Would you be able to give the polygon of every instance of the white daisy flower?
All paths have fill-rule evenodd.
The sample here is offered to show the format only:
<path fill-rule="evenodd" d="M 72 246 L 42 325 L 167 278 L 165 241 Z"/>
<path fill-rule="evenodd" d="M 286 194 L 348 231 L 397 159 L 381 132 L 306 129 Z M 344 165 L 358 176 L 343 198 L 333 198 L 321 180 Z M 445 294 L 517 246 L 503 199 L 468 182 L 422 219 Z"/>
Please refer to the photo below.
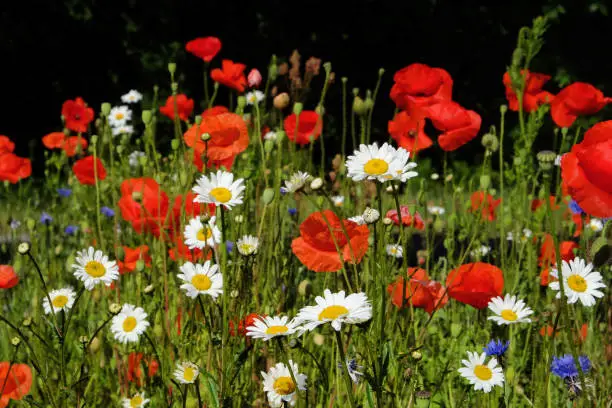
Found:
<path fill-rule="evenodd" d="M 203 265 L 187 262 L 180 267 L 182 274 L 178 274 L 178 278 L 186 282 L 179 287 L 186 292 L 187 297 L 194 298 L 201 294 L 206 294 L 212 296 L 215 300 L 223 291 L 223 277 L 219 270 L 219 266 L 215 264 L 211 264 L 211 261 L 206 261 Z"/>
<path fill-rule="evenodd" d="M 251 91 L 246 94 L 247 105 L 253 105 L 257 104 L 263 100 L 264 98 L 264 94 L 262 91 L 256 90 L 255 91 Z"/>
<path fill-rule="evenodd" d="M 263 140 L 268 140 L 275 141 L 277 140 L 277 136 L 276 132 L 272 131 L 270 131 L 266 133 L 263 138 L 265 139 Z"/>
<path fill-rule="evenodd" d="M 122 134 L 131 135 L 134 131 L 134 129 L 132 125 L 123 125 L 121 126 L 117 126 L 112 128 L 112 132 L 113 136 L 121 135 Z"/>
<path fill-rule="evenodd" d="M 490 251 L 491 249 L 490 247 L 485 245 L 481 245 L 481 246 L 475 249 L 470 252 L 470 255 L 475 258 L 482 257 L 486 256 Z"/>
<path fill-rule="evenodd" d="M 259 246 L 259 240 L 257 237 L 250 235 L 245 235 L 237 241 L 236 245 L 239 253 L 244 256 L 254 255 L 257 251 Z"/>
<path fill-rule="evenodd" d="M 123 398 L 122 402 L 123 408 L 139 408 L 143 407 L 150 402 L 150 400 L 146 398 L 144 392 L 134 394 L 131 398 Z"/>
<path fill-rule="evenodd" d="M 238 179 L 234 181 L 234 175 L 230 172 L 219 170 L 215 173 L 210 173 L 210 180 L 205 174 L 198 180 L 192 190 L 197 194 L 193 202 L 202 203 L 212 203 L 225 206 L 230 211 L 232 207 L 243 203 L 242 194 L 245 189 L 244 179 Z"/>
<path fill-rule="evenodd" d="M 602 221 L 602 220 L 595 218 L 591 218 L 590 223 L 589 221 L 588 227 L 594 232 L 599 232 L 603 230 L 604 224 Z"/>
<path fill-rule="evenodd" d="M 301 328 L 298 323 L 294 320 L 289 321 L 288 316 L 279 316 L 271 317 L 267 317 L 261 317 L 254 319 L 253 325 L 246 328 L 246 335 L 258 339 L 262 339 L 266 341 L 278 336 L 288 336 L 296 332 L 301 333 Z"/>
<path fill-rule="evenodd" d="M 86 250 L 78 251 L 75 262 L 72 266 L 76 278 L 82 281 L 87 290 L 92 290 L 94 286 L 101 282 L 108 286 L 115 280 L 119 278 L 119 270 L 115 261 L 109 261 L 108 256 L 104 254 L 101 250 L 95 250 L 92 246 Z"/>
<path fill-rule="evenodd" d="M 404 183 L 409 179 L 418 176 L 418 172 L 411 170 L 417 167 L 417 163 L 409 161 L 410 153 L 405 149 L 400 147 L 397 150 L 396 156 L 393 176 L 392 180 L 398 180 Z"/>
<path fill-rule="evenodd" d="M 304 323 L 304 329 L 311 330 L 330 321 L 332 326 L 336 331 L 340 331 L 342 324 L 356 324 L 364 322 L 372 318 L 372 307 L 365 293 L 357 293 L 346 296 L 344 290 L 337 293 L 331 293 L 330 289 L 325 289 L 324 293 L 324 297 L 318 296 L 315 298 L 316 306 L 307 306 L 301 309 L 296 318 L 296 322 Z"/>
<path fill-rule="evenodd" d="M 348 176 L 355 181 L 370 180 L 377 180 L 381 182 L 392 180 L 400 180 L 403 182 L 412 177 L 416 177 L 417 173 L 408 171 L 416 166 L 416 163 L 408 163 L 409 154 L 405 149 L 401 148 L 397 150 L 392 146 L 386 143 L 379 148 L 376 143 L 369 145 L 361 144 L 358 150 L 354 151 L 354 154 L 348 157 L 346 162 L 346 166 L 348 170 Z"/>
<path fill-rule="evenodd" d="M 128 157 L 128 162 L 131 168 L 132 167 L 138 167 L 140 163 L 139 162 L 140 157 L 145 157 L 146 155 L 144 152 L 140 151 L 132 151 Z"/>
<path fill-rule="evenodd" d="M 202 250 L 206 246 L 214 247 L 217 244 L 221 242 L 222 235 L 220 230 L 216 225 L 216 216 L 212 216 L 205 225 L 199 217 L 192 218 L 189 222 L 189 224 L 185 226 L 184 232 L 185 246 L 186 244 L 191 251 L 195 248 Z"/>
<path fill-rule="evenodd" d="M 299 373 L 297 364 L 290 360 L 291 371 L 284 363 L 278 363 L 273 367 L 271 367 L 267 373 L 261 372 L 264 382 L 263 388 L 267 395 L 268 401 L 271 407 L 278 408 L 282 406 L 285 402 L 292 406 L 296 404 L 297 395 L 296 390 L 306 390 L 306 383 L 307 375 Z M 290 372 L 292 371 L 297 384 L 294 383 Z"/>
<path fill-rule="evenodd" d="M 177 367 L 173 374 L 174 378 L 181 384 L 190 384 L 194 383 L 199 373 L 199 369 L 194 363 L 190 362 L 182 362 L 177 364 Z"/>
<path fill-rule="evenodd" d="M 71 287 L 61 288 L 63 289 L 54 290 L 49 293 L 49 298 L 51 299 L 51 303 L 53 307 L 53 313 L 57 313 L 60 311 L 66 311 L 72 308 L 75 301 L 76 294 Z M 43 299 L 43 307 L 46 314 L 51 314 L 52 310 L 47 297 L 45 296 Z"/>
<path fill-rule="evenodd" d="M 363 215 L 359 215 L 355 216 L 348 218 L 348 220 L 354 222 L 358 225 L 365 225 L 366 223 L 366 222 Z"/>
<path fill-rule="evenodd" d="M 403 256 L 403 249 L 401 245 L 395 244 L 390 244 L 386 246 L 386 251 L 388 255 L 397 258 L 402 258 Z"/>
<path fill-rule="evenodd" d="M 366 224 L 372 224 L 376 222 L 380 217 L 380 213 L 378 210 L 368 207 L 363 211 L 362 217 L 363 219 Z"/>
<path fill-rule="evenodd" d="M 476 391 L 482 390 L 486 393 L 490 392 L 494 386 L 502 387 L 504 382 L 504 375 L 501 367 L 497 366 L 497 359 L 493 357 L 485 365 L 486 353 L 479 354 L 475 352 L 468 352 L 468 360 L 462 360 L 463 367 L 458 369 L 459 373 L 473 385 Z"/>
<path fill-rule="evenodd" d="M 582 259 L 577 257 L 569 262 L 563 261 L 561 274 L 564 284 L 564 290 L 569 304 L 575 303 L 579 300 L 586 307 L 594 306 L 596 302 L 595 298 L 600 298 L 605 295 L 598 289 L 607 287 L 603 282 L 602 275 L 598 272 L 593 270 L 593 264 L 588 264 Z M 560 286 L 559 281 L 549 282 L 549 287 L 555 291 L 559 291 L 556 296 L 557 300 L 561 298 Z"/>
<path fill-rule="evenodd" d="M 113 317 L 111 323 L 111 332 L 113 333 L 116 340 L 124 344 L 131 342 L 137 342 L 139 338 L 146 330 L 150 324 L 146 319 L 149 315 L 140 307 L 136 307 L 130 304 L 124 304 L 119 314 Z"/>
<path fill-rule="evenodd" d="M 127 121 L 131 120 L 132 112 L 127 106 L 123 105 L 124 106 L 117 106 L 112 108 L 108 117 L 109 124 L 113 127 L 117 127 L 126 125 Z"/>
<path fill-rule="evenodd" d="M 557 155 L 554 162 L 555 166 L 561 166 L 561 162 L 563 157 L 563 155 Z"/>
<path fill-rule="evenodd" d="M 338 195 L 334 196 L 331 197 L 331 198 L 333 202 L 336 207 L 342 207 L 344 203 L 344 196 Z"/>
<path fill-rule="evenodd" d="M 521 323 L 527 323 L 531 322 L 531 318 L 526 317 L 534 313 L 530 308 L 526 306 L 523 300 L 517 300 L 516 296 L 508 294 L 503 298 L 499 296 L 491 299 L 487 307 L 496 315 L 488 317 L 488 320 L 492 320 L 499 325 Z"/>
<path fill-rule="evenodd" d="M 142 94 L 135 90 L 131 90 L 127 93 L 120 97 L 123 103 L 136 103 L 142 100 Z"/>
<path fill-rule="evenodd" d="M 438 206 L 429 206 L 427 209 L 430 214 L 439 216 L 445 214 L 445 208 Z"/>
<path fill-rule="evenodd" d="M 291 176 L 289 180 L 285 181 L 285 186 L 280 188 L 283 193 L 294 193 L 303 188 L 306 183 L 311 177 L 308 173 L 299 171 Z"/>

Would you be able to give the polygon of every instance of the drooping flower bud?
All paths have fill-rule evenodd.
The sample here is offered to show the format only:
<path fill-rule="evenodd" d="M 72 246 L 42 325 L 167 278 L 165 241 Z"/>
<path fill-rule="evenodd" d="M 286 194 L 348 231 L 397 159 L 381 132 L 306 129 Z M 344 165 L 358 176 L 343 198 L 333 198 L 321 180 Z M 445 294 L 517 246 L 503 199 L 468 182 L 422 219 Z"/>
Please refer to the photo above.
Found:
<path fill-rule="evenodd" d="M 259 84 L 260 86 L 262 80 L 262 76 L 260 72 L 255 68 L 253 68 L 249 73 L 247 77 L 247 79 L 249 87 L 259 87 Z"/>
<path fill-rule="evenodd" d="M 273 102 L 273 104 L 275 108 L 280 110 L 284 109 L 288 106 L 290 102 L 290 98 L 288 94 L 284 92 L 283 92 L 274 97 Z"/>

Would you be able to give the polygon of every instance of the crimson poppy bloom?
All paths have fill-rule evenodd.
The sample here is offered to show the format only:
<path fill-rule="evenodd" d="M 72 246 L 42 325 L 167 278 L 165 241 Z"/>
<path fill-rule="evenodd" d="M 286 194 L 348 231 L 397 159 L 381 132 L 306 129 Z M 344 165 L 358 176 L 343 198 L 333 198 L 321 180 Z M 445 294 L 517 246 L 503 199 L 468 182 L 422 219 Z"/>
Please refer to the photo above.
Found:
<path fill-rule="evenodd" d="M 449 273 L 446 282 L 448 289 L 448 295 L 452 298 L 458 301 L 472 306 L 478 309 L 482 309 L 486 307 L 491 299 L 502 294 L 504 283 L 503 272 L 497 267 L 488 263 L 476 262 L 462 265 Z"/>
<path fill-rule="evenodd" d="M 342 261 L 353 263 L 359 263 L 367 251 L 369 232 L 367 225 L 360 225 L 348 220 L 340 220 L 330 209 L 322 212 L 313 212 L 300 226 L 300 237 L 294 239 L 292 243 L 292 251 L 307 268 L 316 272 L 334 272 L 342 269 Z M 336 243 L 342 254 L 342 260 L 336 249 Z M 325 221 L 324 216 L 330 225 L 332 233 Z M 346 236 L 343 230 L 341 221 L 346 229 Z"/>
<path fill-rule="evenodd" d="M 572 150 L 564 155 L 561 164 L 563 185 L 571 196 L 586 213 L 596 217 L 605 218 L 612 217 L 612 167 L 612 121 L 605 121 L 595 125 L 585 133 L 583 141 L 575 145 Z"/>
<path fill-rule="evenodd" d="M 534 212 L 543 206 L 547 209 L 549 207 L 547 207 L 545 199 L 541 199 L 537 198 L 539 199 L 533 199 L 531 202 L 531 211 Z M 560 205 L 556 203 L 556 197 L 551 195 L 549 198 L 550 208 L 554 211 L 559 209 Z"/>
<path fill-rule="evenodd" d="M 131 223 L 136 232 L 141 233 L 148 231 L 156 236 L 160 236 L 166 217 L 169 205 L 169 200 L 167 194 L 161 190 L 157 182 L 151 178 L 135 178 L 123 180 L 120 188 L 122 195 L 118 202 L 119 207 L 123 218 L 127 221 Z"/>
<path fill-rule="evenodd" d="M 458 103 L 451 101 L 443 101 L 425 108 L 426 115 L 432 122 L 435 128 L 443 133 L 438 136 L 438 143 L 443 150 L 452 152 L 475 138 L 480 129 L 481 123 L 481 117 L 475 112 L 461 107 Z"/>
<path fill-rule="evenodd" d="M 80 152 L 84 152 L 87 148 L 88 144 L 87 140 L 82 137 L 73 136 L 65 139 L 63 143 L 62 147 L 68 157 L 71 157 L 77 154 L 77 149 L 80 144 Z"/>
<path fill-rule="evenodd" d="M 556 125 L 560 127 L 570 127 L 579 116 L 591 115 L 600 111 L 606 104 L 611 102 L 612 98 L 606 98 L 601 91 L 590 84 L 582 82 L 575 82 L 561 90 L 551 103 L 551 115 Z"/>
<path fill-rule="evenodd" d="M 184 244 L 184 240 L 181 236 L 177 236 L 175 240 L 175 247 L 169 249 L 168 253 L 170 258 L 176 262 L 184 262 L 186 261 L 194 263 L 211 259 L 212 257 L 212 250 L 208 247 L 201 250 L 197 248 L 191 250 Z"/>
<path fill-rule="evenodd" d="M 217 37 L 208 36 L 210 37 L 197 38 L 188 42 L 185 47 L 188 52 L 205 61 L 205 62 L 209 62 L 217 55 L 221 48 L 221 42 Z"/>
<path fill-rule="evenodd" d="M 475 212 L 480 211 L 484 220 L 492 221 L 496 219 L 496 208 L 501 204 L 501 199 L 494 200 L 492 195 L 489 194 L 482 191 L 477 191 L 472 194 L 470 198 L 471 204 L 471 208 L 469 209 L 471 212 Z"/>
<path fill-rule="evenodd" d="M 215 81 L 239 92 L 244 92 L 247 82 L 244 72 L 246 65 L 239 63 L 234 63 L 233 61 L 224 59 L 222 62 L 222 68 L 213 69 L 211 72 L 211 78 Z"/>
<path fill-rule="evenodd" d="M 543 86 L 550 80 L 551 76 L 540 73 L 531 72 L 527 70 L 521 70 L 521 75 L 525 75 L 525 85 L 523 97 L 523 111 L 529 113 L 537 110 L 540 105 L 547 103 L 551 103 L 554 99 L 554 95 L 549 92 L 542 90 Z M 507 71 L 503 76 L 503 84 L 505 85 L 506 97 L 508 101 L 510 110 L 515 111 L 519 111 L 519 105 L 518 98 L 512 86 L 512 82 L 509 74 Z"/>
<path fill-rule="evenodd" d="M 401 218 L 403 225 L 415 228 L 419 230 L 425 230 L 425 224 L 422 218 L 418 212 L 415 212 L 414 218 L 411 214 L 408 206 L 404 205 L 400 205 Z M 386 213 L 385 217 L 391 219 L 395 225 L 399 225 L 399 219 L 396 209 L 391 209 Z"/>
<path fill-rule="evenodd" d="M 432 147 L 433 141 L 424 133 L 425 121 L 424 115 L 416 113 L 411 115 L 406 111 L 401 111 L 392 120 L 388 122 L 388 131 L 391 136 L 397 143 L 401 147 L 405 149 L 413 155 L 417 152 Z"/>
<path fill-rule="evenodd" d="M 263 315 L 255 313 L 251 313 L 243 319 L 239 320 L 237 326 L 237 330 L 235 330 L 235 323 L 230 320 L 229 325 L 229 331 L 231 336 L 238 336 L 247 338 L 246 333 L 246 327 L 253 326 L 256 320 L 266 317 L 267 315 L 263 314 Z"/>
<path fill-rule="evenodd" d="M 15 272 L 13 267 L 9 265 L 0 265 L 0 289 L 9 289 L 17 285 L 19 281 L 19 277 Z"/>
<path fill-rule="evenodd" d="M 78 97 L 74 100 L 68 100 L 63 103 L 61 115 L 64 117 L 65 127 L 75 132 L 86 132 L 89 124 L 94 119 L 94 113 L 93 109 L 88 107 L 82 98 Z"/>
<path fill-rule="evenodd" d="M 32 171 L 30 159 L 19 157 L 12 153 L 4 153 L 0 155 L 0 181 L 8 181 L 13 184 L 17 183 L 20 180 L 29 177 Z"/>
<path fill-rule="evenodd" d="M 322 120 L 318 114 L 314 111 L 302 111 L 299 116 L 299 122 L 297 121 L 297 117 L 294 113 L 285 118 L 284 123 L 284 129 L 288 139 L 300 145 L 305 145 L 311 142 L 311 137 L 313 141 L 320 137 L 322 130 Z M 297 129 L 296 128 L 296 122 L 298 122 Z"/>
<path fill-rule="evenodd" d="M 96 184 L 96 178 L 100 181 L 106 179 L 106 170 L 101 160 L 96 157 L 94 162 L 94 156 L 88 156 L 75 162 L 72 169 L 79 182 L 85 185 L 92 185 Z M 95 162 L 95 168 L 93 167 Z"/>
<path fill-rule="evenodd" d="M 147 267 L 151 267 L 151 258 L 149 254 L 149 248 L 146 244 L 135 248 L 131 248 L 123 245 L 124 256 L 123 260 L 118 260 L 117 262 L 119 269 L 120 274 L 132 272 L 136 269 L 137 263 L 140 259 L 144 262 Z"/>
<path fill-rule="evenodd" d="M 10 402 L 10 400 L 21 400 L 29 393 L 32 383 L 32 373 L 30 367 L 24 364 L 11 364 L 7 361 L 3 362 L 0 362 L 0 384 L 3 384 L 0 388 L 0 408 L 6 407 Z"/>
<path fill-rule="evenodd" d="M 403 276 L 398 278 L 393 284 L 388 285 L 387 290 L 391 297 L 393 305 L 401 309 L 403 301 L 405 306 L 409 304 L 417 308 L 423 308 L 427 313 L 432 314 L 435 307 L 440 308 L 448 302 L 448 297 L 445 293 L 445 288 L 438 282 L 431 280 L 424 269 L 418 268 L 408 268 L 407 272 L 407 276 L 410 280 L 405 285 Z M 405 286 L 404 300 L 401 296 Z"/>
<path fill-rule="evenodd" d="M 0 155 L 4 153 L 10 153 L 14 151 L 14 147 L 15 147 L 14 143 L 7 136 L 1 135 L 0 136 Z"/>
<path fill-rule="evenodd" d="M 557 264 L 556 252 L 554 246 L 554 240 L 551 234 L 546 234 L 543 239 L 538 260 L 538 264 L 545 267 L 550 266 L 556 266 Z M 559 244 L 559 251 L 561 255 L 561 258 L 567 262 L 575 258 L 574 250 L 579 248 L 579 245 L 573 241 L 564 241 Z"/>
<path fill-rule="evenodd" d="M 390 91 L 390 97 L 399 109 L 410 111 L 435 104 L 445 100 L 451 100 L 453 80 L 446 70 L 439 68 L 433 68 L 427 65 L 419 63 L 414 63 L 396 72 L 393 78 L 395 82 Z"/>
<path fill-rule="evenodd" d="M 556 281 L 559 280 L 550 274 L 551 270 L 550 267 L 546 267 L 541 271 L 540 276 L 540 285 L 543 286 L 548 286 L 550 282 Z"/>
<path fill-rule="evenodd" d="M 178 114 L 179 119 L 186 122 L 193 111 L 194 105 L 193 99 L 188 99 L 185 94 L 179 94 L 175 97 L 171 95 L 167 99 L 165 105 L 159 108 L 160 112 L 167 117 L 172 120 L 175 118 L 175 98 L 176 100 L 176 110 Z"/>
<path fill-rule="evenodd" d="M 66 136 L 64 132 L 53 132 L 43 136 L 42 141 L 44 146 L 49 149 L 53 149 L 60 148 L 63 146 Z"/>
<path fill-rule="evenodd" d="M 209 108 L 208 108 L 202 112 L 201 116 L 202 118 L 210 116 L 215 116 L 224 113 L 228 113 L 229 109 L 227 107 L 219 105 L 220 106 L 216 106 Z"/>

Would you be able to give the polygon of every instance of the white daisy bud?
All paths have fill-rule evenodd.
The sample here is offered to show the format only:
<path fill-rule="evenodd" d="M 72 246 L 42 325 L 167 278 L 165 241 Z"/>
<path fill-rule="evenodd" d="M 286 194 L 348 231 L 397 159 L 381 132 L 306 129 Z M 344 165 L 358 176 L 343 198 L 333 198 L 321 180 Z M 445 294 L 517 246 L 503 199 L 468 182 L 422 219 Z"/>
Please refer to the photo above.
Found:
<path fill-rule="evenodd" d="M 368 224 L 372 224 L 376 222 L 380 217 L 380 212 L 375 209 L 368 207 L 364 210 L 363 216 L 362 214 L 364 221 Z"/>
<path fill-rule="evenodd" d="M 310 185 L 311 189 L 313 190 L 317 190 L 322 187 L 323 183 L 323 180 L 320 178 L 317 178 L 313 179 Z"/>

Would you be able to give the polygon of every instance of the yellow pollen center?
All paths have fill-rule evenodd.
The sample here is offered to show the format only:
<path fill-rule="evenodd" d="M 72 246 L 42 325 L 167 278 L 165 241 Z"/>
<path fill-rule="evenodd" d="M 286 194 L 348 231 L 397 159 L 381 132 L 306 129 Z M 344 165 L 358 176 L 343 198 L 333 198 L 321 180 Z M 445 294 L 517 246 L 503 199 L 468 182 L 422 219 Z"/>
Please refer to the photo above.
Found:
<path fill-rule="evenodd" d="M 241 244 L 240 247 L 241 252 L 245 253 L 249 253 L 253 251 L 253 246 L 249 244 Z"/>
<path fill-rule="evenodd" d="M 143 398 L 139 395 L 135 396 L 130 400 L 130 407 L 135 408 L 137 408 L 141 406 L 143 402 Z"/>
<path fill-rule="evenodd" d="M 191 367 L 185 367 L 183 376 L 184 380 L 188 382 L 192 382 L 195 378 L 196 374 L 195 370 Z"/>
<path fill-rule="evenodd" d="M 117 113 L 115 117 L 118 120 L 120 120 L 124 118 L 124 114 L 122 113 Z"/>
<path fill-rule="evenodd" d="M 205 241 L 212 237 L 212 231 L 210 228 L 206 227 L 204 227 L 197 232 L 197 239 L 200 241 Z"/>
<path fill-rule="evenodd" d="M 271 326 L 267 328 L 266 333 L 267 334 L 274 335 L 286 333 L 288 331 L 288 327 L 286 326 Z"/>
<path fill-rule="evenodd" d="M 191 282 L 196 289 L 200 291 L 204 291 L 210 289 L 212 283 L 210 279 L 207 275 L 197 274 L 199 275 L 195 275 L 192 279 Z"/>
<path fill-rule="evenodd" d="M 290 377 L 283 376 L 278 378 L 274 382 L 273 387 L 277 394 L 282 395 L 289 395 L 295 392 L 295 385 Z"/>
<path fill-rule="evenodd" d="M 52 304 L 54 308 L 61 308 L 65 307 L 69 300 L 67 296 L 63 295 L 59 295 L 52 299 Z"/>
<path fill-rule="evenodd" d="M 348 314 L 349 311 L 346 307 L 337 305 L 327 306 L 319 315 L 318 318 L 319 321 L 327 319 L 332 320 L 336 319 L 341 316 Z"/>
<path fill-rule="evenodd" d="M 137 325 L 137 321 L 135 317 L 131 316 L 129 316 L 124 320 L 123 325 L 123 330 L 128 333 L 133 331 L 136 327 Z"/>
<path fill-rule="evenodd" d="M 578 292 L 585 292 L 587 289 L 587 284 L 584 278 L 578 275 L 573 275 L 568 278 L 568 285 L 573 291 Z"/>
<path fill-rule="evenodd" d="M 506 310 L 502 310 L 501 315 L 502 318 L 508 321 L 514 321 L 518 319 L 518 317 L 516 313 L 509 309 L 504 309 Z"/>
<path fill-rule="evenodd" d="M 85 266 L 84 268 L 86 273 L 92 277 L 95 278 L 99 278 L 105 275 L 106 271 L 105 267 L 99 262 L 97 261 L 89 261 Z"/>
<path fill-rule="evenodd" d="M 364 166 L 364 170 L 367 174 L 372 175 L 380 175 L 385 173 L 388 169 L 388 163 L 381 159 L 370 159 Z"/>
<path fill-rule="evenodd" d="M 217 188 L 213 188 L 210 192 L 210 195 L 214 197 L 218 202 L 224 203 L 229 202 L 232 197 L 232 193 L 227 188 L 221 187 L 215 187 Z"/>
<path fill-rule="evenodd" d="M 481 380 L 486 381 L 491 379 L 493 374 L 491 370 L 488 366 L 484 365 L 477 365 L 474 369 L 474 374 L 477 378 Z"/>

